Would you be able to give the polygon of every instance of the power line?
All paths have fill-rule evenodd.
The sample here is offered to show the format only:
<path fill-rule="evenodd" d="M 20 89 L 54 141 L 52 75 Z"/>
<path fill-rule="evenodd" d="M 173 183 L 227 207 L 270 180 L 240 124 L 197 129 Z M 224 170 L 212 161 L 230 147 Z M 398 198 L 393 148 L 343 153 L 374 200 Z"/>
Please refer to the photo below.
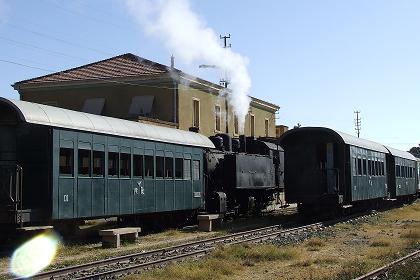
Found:
<path fill-rule="evenodd" d="M 34 66 L 32 66 L 16 62 L 7 60 L 0 59 L 0 62 L 2 62 L 16 65 L 29 68 L 40 70 L 47 72 L 55 72 L 52 70 L 46 69 Z"/>
<path fill-rule="evenodd" d="M 5 23 L 8 25 L 16 29 L 19 29 L 29 33 L 35 34 L 35 35 L 53 40 L 66 44 L 80 48 L 86 49 L 95 52 L 107 55 L 113 55 L 113 54 L 94 48 L 86 46 L 85 46 L 72 42 L 66 40 L 50 35 L 36 31 L 20 26 L 9 23 Z"/>
<path fill-rule="evenodd" d="M 0 39 L 5 41 L 19 45 L 26 47 L 29 47 L 35 49 L 42 50 L 42 51 L 51 53 L 57 55 L 59 55 L 74 59 L 82 60 L 86 60 L 87 59 L 75 56 L 49 49 L 48 49 L 34 45 L 27 43 L 19 41 L 2 36 L 0 36 Z"/>

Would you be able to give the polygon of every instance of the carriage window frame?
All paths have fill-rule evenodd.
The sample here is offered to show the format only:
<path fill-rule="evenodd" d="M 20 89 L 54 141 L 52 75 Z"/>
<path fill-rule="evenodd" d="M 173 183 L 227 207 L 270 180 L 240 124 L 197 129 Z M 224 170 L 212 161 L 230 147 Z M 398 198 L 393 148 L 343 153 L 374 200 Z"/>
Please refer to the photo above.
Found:
<path fill-rule="evenodd" d="M 201 165 L 200 160 L 192 160 L 192 180 L 195 181 L 199 181 L 201 178 L 201 174 L 200 169 Z"/>
<path fill-rule="evenodd" d="M 103 178 L 105 175 L 105 152 L 103 151 L 93 150 L 92 155 L 92 177 Z M 98 167 L 97 168 L 96 163 L 98 163 L 97 159 L 99 159 L 100 166 Z M 100 170 L 98 173 L 97 170 Z"/>
<path fill-rule="evenodd" d="M 164 178 L 165 166 L 164 168 L 165 163 L 164 156 L 155 156 L 155 178 L 158 179 L 164 179 Z"/>
<path fill-rule="evenodd" d="M 192 160 L 190 159 L 184 159 L 183 177 L 184 180 L 186 180 L 190 181 L 192 178 L 192 166 L 191 168 L 192 162 L 191 164 Z"/>
<path fill-rule="evenodd" d="M 357 175 L 360 175 L 358 176 L 362 175 L 362 160 L 361 158 L 357 158 Z"/>
<path fill-rule="evenodd" d="M 133 154 L 133 162 L 132 164 L 133 168 L 132 173 L 133 177 L 138 178 L 143 178 L 144 174 L 144 156 L 141 154 Z"/>
<path fill-rule="evenodd" d="M 174 176 L 175 180 L 180 180 L 184 179 L 183 172 L 184 174 L 184 159 L 179 157 L 176 157 L 174 161 L 175 165 L 175 169 Z"/>
<path fill-rule="evenodd" d="M 167 156 L 166 158 L 165 156 L 164 167 L 164 173 L 165 179 L 174 179 L 174 158 L 169 156 Z M 168 166 L 169 164 L 169 168 Z"/>
<path fill-rule="evenodd" d="M 144 178 L 150 179 L 154 179 L 155 177 L 155 167 L 154 156 L 152 155 L 144 155 Z"/>
<path fill-rule="evenodd" d="M 64 177 L 74 177 L 74 149 L 72 148 L 60 147 L 59 156 L 59 176 Z M 67 159 L 63 162 L 67 164 L 63 165 L 62 164 L 62 156 L 63 156 Z M 65 172 L 69 170 L 71 172 Z M 66 152 L 65 154 L 62 152 Z"/>
<path fill-rule="evenodd" d="M 365 158 L 362 159 L 362 163 L 363 167 L 362 165 L 362 170 L 363 176 L 366 176 L 367 174 L 367 159 Z"/>
<path fill-rule="evenodd" d="M 400 166 L 399 165 L 395 165 L 395 175 L 396 177 L 400 177 L 401 173 Z"/>
<path fill-rule="evenodd" d="M 108 151 L 108 158 L 107 163 L 108 177 L 118 178 L 119 176 L 119 153 L 117 152 L 112 152 Z M 112 166 L 111 164 L 112 162 Z M 112 173 L 111 171 L 112 169 Z"/>
<path fill-rule="evenodd" d="M 92 167 L 92 153 L 90 149 L 86 149 L 80 148 L 78 150 L 78 162 L 77 167 L 78 173 L 78 177 L 91 177 Z M 87 166 L 85 166 L 86 161 L 84 161 L 87 157 Z"/>
<path fill-rule="evenodd" d="M 130 178 L 131 176 L 131 153 L 124 152 L 119 154 L 119 172 L 120 178 Z"/>

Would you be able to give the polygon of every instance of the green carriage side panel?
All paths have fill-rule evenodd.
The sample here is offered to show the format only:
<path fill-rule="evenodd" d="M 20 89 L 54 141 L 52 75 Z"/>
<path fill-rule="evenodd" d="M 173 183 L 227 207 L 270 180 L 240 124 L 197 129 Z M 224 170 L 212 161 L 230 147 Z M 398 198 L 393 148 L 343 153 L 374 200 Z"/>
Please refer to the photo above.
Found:
<path fill-rule="evenodd" d="M 358 147 L 350 146 L 350 151 L 351 181 L 351 201 L 357 201 L 373 199 L 386 197 L 388 193 L 387 171 L 386 166 L 386 156 L 384 153 L 373 151 Z M 378 169 L 382 170 L 381 163 L 384 168 L 383 173 Z M 376 170 L 378 171 L 372 171 L 370 166 Z M 371 162 L 378 162 L 376 165 Z"/>
<path fill-rule="evenodd" d="M 144 178 L 144 182 L 145 204 L 145 208 L 146 212 L 154 212 L 156 211 L 155 202 L 156 201 L 155 196 L 155 168 L 154 168 L 152 176 L 150 177 L 145 176 Z M 155 144 L 152 142 L 145 142 L 145 147 L 144 154 L 146 159 L 147 156 L 152 157 L 153 161 L 154 162 L 155 162 L 154 155 L 155 148 Z"/>
<path fill-rule="evenodd" d="M 158 158 L 163 158 L 164 160 L 164 150 L 163 152 L 164 145 L 160 144 L 156 144 L 155 159 L 155 210 L 156 212 L 160 212 L 165 211 L 165 181 L 163 177 L 163 174 L 158 174 L 165 172 L 161 169 L 159 173 L 158 160 Z"/>
<path fill-rule="evenodd" d="M 130 159 L 129 162 L 130 168 L 128 176 L 123 176 L 121 173 L 121 166 L 120 169 L 120 206 L 120 213 L 121 215 L 133 213 L 133 190 L 131 182 L 131 172 L 132 158 L 131 154 L 132 152 L 131 145 L 131 141 L 125 139 L 121 139 L 121 145 L 120 150 L 121 154 L 128 154 Z M 120 162 L 121 165 L 121 159 Z"/>
<path fill-rule="evenodd" d="M 109 172 L 108 162 L 110 161 L 110 153 L 115 153 L 119 154 L 120 150 L 119 148 L 120 144 L 120 139 L 115 137 L 107 137 L 107 153 L 108 157 L 106 162 L 107 162 L 106 172 L 107 184 L 106 192 L 107 210 L 106 215 L 119 215 L 120 211 L 120 187 L 118 174 L 119 170 L 119 162 L 117 159 L 117 175 L 110 175 Z"/>
<path fill-rule="evenodd" d="M 204 206 L 204 198 L 203 175 L 203 158 L 202 149 L 196 148 L 192 148 L 192 169 L 193 191 L 193 208 L 195 209 L 200 208 Z"/>
<path fill-rule="evenodd" d="M 141 156 L 141 166 L 136 168 L 140 168 L 140 176 L 135 176 L 136 173 L 134 171 L 135 166 L 133 161 L 132 171 L 133 177 L 132 176 L 133 199 L 133 213 L 141 213 L 145 212 L 146 206 L 145 186 L 143 176 L 144 178 L 144 142 L 137 140 L 133 140 L 132 145 L 133 160 L 135 156 Z"/>
<path fill-rule="evenodd" d="M 52 187 L 52 212 L 51 216 L 53 220 L 55 220 L 59 218 L 59 196 L 58 192 L 59 168 L 59 159 L 60 139 L 60 135 L 58 130 L 53 128 L 52 133 Z"/>
<path fill-rule="evenodd" d="M 167 164 L 169 163 L 169 168 L 171 168 L 172 176 L 167 177 L 167 173 L 165 176 L 165 211 L 171 211 L 175 210 L 175 181 L 174 177 L 175 167 L 174 153 L 175 149 L 173 145 L 166 144 L 165 147 L 165 174 L 166 173 L 166 169 L 168 168 Z"/>
<path fill-rule="evenodd" d="M 92 180 L 92 216 L 96 217 L 105 215 L 105 193 L 106 195 L 105 188 L 106 184 L 105 175 L 106 164 L 107 162 L 105 159 L 105 151 L 106 137 L 101 135 L 93 135 L 93 153 L 97 152 L 103 157 L 102 168 L 103 168 L 102 173 L 103 174 L 93 175 Z"/>
<path fill-rule="evenodd" d="M 76 172 L 76 165 L 74 164 L 76 156 L 76 148 L 77 134 L 74 132 L 62 130 L 57 129 L 56 131 L 59 136 L 57 149 L 54 151 L 53 155 L 57 163 L 54 167 L 56 176 L 57 176 L 55 189 L 56 199 L 55 203 L 58 211 L 55 213 L 53 213 L 53 217 L 56 217 L 58 219 L 71 219 L 76 217 L 77 209 L 77 190 L 76 181 L 74 180 Z M 71 174 L 60 174 L 59 168 L 60 152 L 61 148 L 69 149 L 73 160 Z"/>
<path fill-rule="evenodd" d="M 175 153 L 174 158 L 175 156 L 175 161 L 178 159 L 182 161 L 182 178 L 175 179 L 174 190 L 175 188 L 174 199 L 174 206 L 176 210 L 181 210 L 185 208 L 185 181 L 186 181 L 184 177 L 184 158 L 183 154 L 184 148 L 181 146 L 175 146 Z"/>
<path fill-rule="evenodd" d="M 79 218 L 92 216 L 92 182 L 91 175 L 92 147 L 92 134 L 84 133 L 77 133 L 78 140 L 75 162 L 78 167 L 80 164 L 79 155 L 78 151 L 85 151 L 90 154 L 89 161 L 89 174 L 86 175 L 80 174 L 78 168 L 76 168 L 77 196 L 77 217 Z"/>
<path fill-rule="evenodd" d="M 185 209 L 192 209 L 193 207 L 193 191 L 192 170 L 192 148 L 190 147 L 184 147 L 184 173 L 187 173 L 188 178 L 184 180 L 184 205 Z"/>

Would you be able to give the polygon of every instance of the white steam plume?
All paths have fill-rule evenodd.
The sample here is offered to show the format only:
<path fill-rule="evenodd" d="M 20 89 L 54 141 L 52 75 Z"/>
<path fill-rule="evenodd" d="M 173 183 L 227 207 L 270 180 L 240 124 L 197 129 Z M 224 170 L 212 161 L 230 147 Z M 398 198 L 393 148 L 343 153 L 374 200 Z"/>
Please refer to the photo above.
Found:
<path fill-rule="evenodd" d="M 5 0 L 0 0 L 0 24 L 4 23 L 9 15 L 10 11 L 10 7 L 8 2 Z"/>
<path fill-rule="evenodd" d="M 251 85 L 251 80 L 247 70 L 248 59 L 240 54 L 234 52 L 230 49 L 223 48 L 220 44 L 219 38 L 213 30 L 205 24 L 203 20 L 191 10 L 189 0 L 126 0 L 127 6 L 130 12 L 148 35 L 156 37 L 163 42 L 166 46 L 175 56 L 186 64 L 195 63 L 215 65 L 219 68 L 226 72 L 229 82 L 231 93 L 227 94 L 230 105 L 234 108 L 239 120 L 240 131 L 243 132 L 245 117 L 248 112 L 250 101 L 248 96 Z"/>

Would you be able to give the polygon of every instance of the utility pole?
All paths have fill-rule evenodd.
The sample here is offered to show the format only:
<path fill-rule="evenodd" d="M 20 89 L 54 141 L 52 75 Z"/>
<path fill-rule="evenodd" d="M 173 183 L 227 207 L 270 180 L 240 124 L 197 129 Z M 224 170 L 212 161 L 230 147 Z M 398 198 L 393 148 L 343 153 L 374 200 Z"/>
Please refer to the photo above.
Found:
<path fill-rule="evenodd" d="M 360 116 L 359 116 L 361 112 L 359 111 L 354 111 L 354 112 L 356 115 L 356 119 L 354 120 L 355 122 L 355 129 L 357 133 L 357 137 L 359 138 L 360 137 L 361 125 L 361 120 Z"/>
<path fill-rule="evenodd" d="M 228 36 L 224 35 L 226 36 L 219 35 L 221 40 L 223 40 L 223 48 L 231 48 L 231 43 L 228 44 L 227 40 L 231 38 L 231 34 L 226 35 Z M 226 72 L 225 74 L 225 77 L 221 79 L 220 80 L 220 85 L 226 88 L 228 88 L 229 83 Z"/>
<path fill-rule="evenodd" d="M 228 39 L 232 38 L 231 37 L 231 34 L 226 35 L 224 36 L 220 35 L 220 39 L 223 40 L 223 48 L 231 48 L 231 43 L 227 44 Z M 229 114 L 228 101 L 226 96 L 225 98 L 226 117 L 226 131 L 227 135 L 229 132 L 228 123 L 229 123 L 228 118 L 229 120 Z M 226 88 L 228 88 L 229 83 L 226 71 L 225 73 L 225 77 L 221 79 L 220 80 L 220 85 Z"/>

